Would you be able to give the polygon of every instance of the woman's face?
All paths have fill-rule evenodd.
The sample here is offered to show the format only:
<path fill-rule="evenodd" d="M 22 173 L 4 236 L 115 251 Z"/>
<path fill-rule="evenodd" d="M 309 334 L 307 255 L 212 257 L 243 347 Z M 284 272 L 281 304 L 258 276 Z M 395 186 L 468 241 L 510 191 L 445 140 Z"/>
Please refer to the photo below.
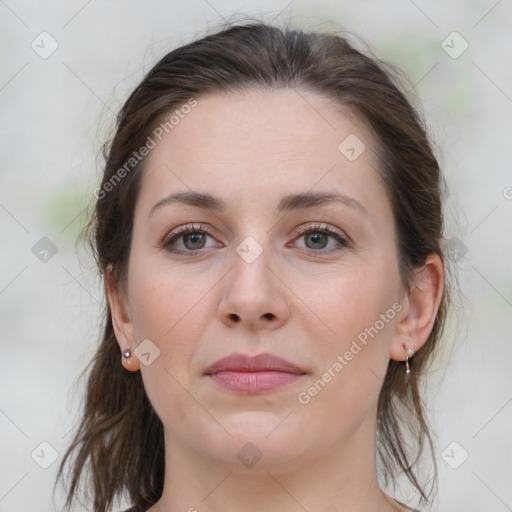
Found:
<path fill-rule="evenodd" d="M 138 350 L 146 393 L 164 425 L 167 444 L 174 450 L 193 453 L 222 465 L 264 469 L 340 453 L 360 453 L 361 449 L 373 451 L 377 401 L 392 350 L 397 350 L 396 330 L 405 294 L 399 274 L 392 211 L 377 170 L 374 140 L 362 124 L 333 110 L 319 95 L 287 91 L 219 94 L 203 97 L 149 153 L 135 212 L 123 330 L 132 350 L 145 340 Z M 212 367 L 217 361 L 235 353 L 240 357 Z M 272 360 L 271 355 L 287 361 Z"/>

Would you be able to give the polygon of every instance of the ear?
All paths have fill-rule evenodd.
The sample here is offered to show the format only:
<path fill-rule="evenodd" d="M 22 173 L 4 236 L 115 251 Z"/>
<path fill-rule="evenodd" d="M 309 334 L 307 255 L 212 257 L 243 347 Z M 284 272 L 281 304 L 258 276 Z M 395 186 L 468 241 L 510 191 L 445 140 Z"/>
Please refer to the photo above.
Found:
<path fill-rule="evenodd" d="M 417 270 L 411 283 L 402 300 L 403 309 L 397 322 L 396 329 L 390 352 L 391 359 L 403 362 L 406 358 L 406 353 L 409 348 L 416 352 L 425 344 L 432 330 L 444 291 L 444 270 L 441 258 L 436 254 L 431 254 L 426 259 L 424 266 Z"/>
<path fill-rule="evenodd" d="M 133 326 L 129 313 L 128 302 L 126 298 L 126 292 L 120 289 L 116 281 L 112 266 L 113 265 L 109 265 L 106 272 L 105 279 L 106 294 L 109 305 L 112 318 L 113 327 L 117 342 L 120 348 L 122 354 L 128 351 L 131 353 L 131 357 L 120 357 L 125 370 L 136 371 L 140 369 L 140 363 L 137 357 L 133 353 L 133 349 L 135 340 Z"/>

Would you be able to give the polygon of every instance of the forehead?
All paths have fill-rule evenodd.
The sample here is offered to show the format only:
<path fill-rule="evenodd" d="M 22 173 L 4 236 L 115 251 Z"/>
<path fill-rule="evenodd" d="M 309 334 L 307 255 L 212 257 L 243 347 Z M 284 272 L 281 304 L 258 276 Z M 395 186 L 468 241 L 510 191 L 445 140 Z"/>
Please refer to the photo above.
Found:
<path fill-rule="evenodd" d="M 371 133 L 357 117 L 332 106 L 327 100 L 316 94 L 287 89 L 275 91 L 256 91 L 214 94 L 198 98 L 198 104 L 179 120 L 150 153 L 147 158 L 139 201 L 144 208 L 146 202 L 175 190 L 206 189 L 211 193 L 245 203 L 282 196 L 285 189 L 288 193 L 317 189 L 348 192 L 361 197 L 384 193 L 378 174 L 374 140 Z"/>

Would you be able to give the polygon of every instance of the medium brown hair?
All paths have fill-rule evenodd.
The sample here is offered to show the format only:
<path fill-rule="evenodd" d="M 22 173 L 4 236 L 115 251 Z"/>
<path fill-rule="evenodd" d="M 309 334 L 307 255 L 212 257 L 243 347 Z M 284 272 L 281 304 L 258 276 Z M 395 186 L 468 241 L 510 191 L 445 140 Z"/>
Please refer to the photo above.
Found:
<path fill-rule="evenodd" d="M 421 117 L 402 91 L 393 69 L 367 52 L 357 50 L 348 38 L 333 34 L 313 33 L 252 22 L 235 25 L 171 51 L 153 67 L 129 97 L 118 115 L 116 132 L 111 143 L 104 148 L 105 166 L 101 189 L 107 192 L 98 197 L 90 227 L 91 241 L 102 278 L 111 267 L 119 286 L 125 281 L 128 263 L 135 207 L 145 160 L 138 162 L 114 184 L 115 177 L 163 118 L 193 98 L 198 99 L 210 93 L 227 91 L 292 89 L 319 94 L 357 116 L 372 132 L 376 140 L 379 169 L 393 211 L 400 271 L 403 281 L 410 284 L 414 271 L 424 264 L 428 255 L 435 253 L 444 261 L 442 246 L 442 177 Z M 165 454 L 162 424 L 146 396 L 140 372 L 132 373 L 123 369 L 112 323 L 111 313 L 107 304 L 102 341 L 89 368 L 82 421 L 60 467 L 59 479 L 64 476 L 64 467 L 71 466 L 66 505 L 70 508 L 82 483 L 89 487 L 95 512 L 109 512 L 118 497 L 124 496 L 144 510 L 158 500 L 163 491 Z M 419 477 L 417 463 L 426 446 L 433 452 L 433 443 L 420 391 L 420 377 L 434 353 L 444 325 L 448 298 L 446 289 L 433 328 L 427 341 L 413 358 L 413 371 L 406 381 L 403 362 L 390 360 L 379 398 L 377 423 L 379 464 L 385 483 L 392 483 L 405 474 L 419 494 L 420 503 L 428 503 L 435 486 L 436 462 L 433 456 L 434 476 L 427 490 Z"/>

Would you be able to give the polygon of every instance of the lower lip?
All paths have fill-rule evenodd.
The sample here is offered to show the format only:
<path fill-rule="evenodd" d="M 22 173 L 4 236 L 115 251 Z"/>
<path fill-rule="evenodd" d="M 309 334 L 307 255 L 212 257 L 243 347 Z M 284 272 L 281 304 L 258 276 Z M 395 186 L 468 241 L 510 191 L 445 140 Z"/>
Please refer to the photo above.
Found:
<path fill-rule="evenodd" d="M 255 394 L 272 390 L 293 382 L 299 379 L 304 374 L 298 374 L 279 371 L 261 371 L 249 372 L 227 371 L 222 371 L 209 376 L 218 384 L 223 388 L 247 394 Z"/>

